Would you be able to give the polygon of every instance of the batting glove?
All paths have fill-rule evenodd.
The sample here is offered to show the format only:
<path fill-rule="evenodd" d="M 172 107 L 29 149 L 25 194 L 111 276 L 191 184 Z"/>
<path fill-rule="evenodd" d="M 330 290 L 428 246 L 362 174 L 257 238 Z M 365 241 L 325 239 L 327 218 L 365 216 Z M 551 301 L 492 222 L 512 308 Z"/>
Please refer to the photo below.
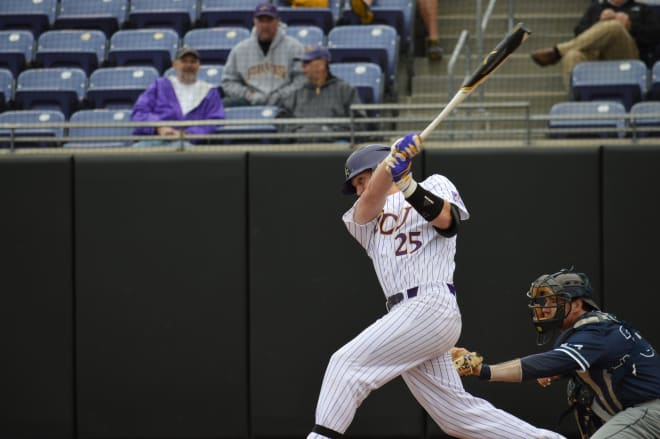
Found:
<path fill-rule="evenodd" d="M 412 163 L 410 159 L 406 159 L 401 153 L 392 153 L 387 159 L 387 167 L 392 176 L 393 181 L 405 195 L 413 185 L 415 182 L 412 178 L 412 174 L 410 171 Z"/>
<path fill-rule="evenodd" d="M 398 140 L 393 144 L 391 148 L 393 153 L 398 153 L 402 155 L 407 159 L 411 159 L 415 156 L 421 151 L 422 145 L 422 140 L 420 136 L 415 133 L 411 133 L 402 138 Z"/>

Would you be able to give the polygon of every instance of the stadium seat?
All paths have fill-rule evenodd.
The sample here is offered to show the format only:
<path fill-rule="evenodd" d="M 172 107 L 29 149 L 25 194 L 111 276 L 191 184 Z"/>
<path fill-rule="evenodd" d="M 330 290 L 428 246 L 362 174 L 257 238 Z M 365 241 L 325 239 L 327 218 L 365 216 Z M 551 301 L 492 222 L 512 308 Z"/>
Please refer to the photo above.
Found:
<path fill-rule="evenodd" d="M 197 19 L 197 0 L 131 0 L 127 21 L 127 25 L 133 28 L 139 29 L 146 28 L 173 28 L 181 38 L 195 23 Z"/>
<path fill-rule="evenodd" d="M 12 74 L 8 69 L 4 69 L 0 68 L 0 112 L 6 110 L 10 105 L 13 100 L 14 96 L 14 78 Z"/>
<path fill-rule="evenodd" d="M 640 60 L 622 60 L 620 61 L 590 61 L 578 63 L 574 68 L 572 73 L 571 90 L 574 100 L 579 101 L 607 100 L 621 102 L 628 111 L 634 103 L 641 101 L 647 90 L 647 66 Z"/>
<path fill-rule="evenodd" d="M 207 28 L 193 29 L 186 33 L 183 40 L 185 45 L 195 48 L 199 52 L 202 64 L 220 64 L 224 65 L 231 49 L 242 40 L 249 38 L 251 32 L 242 27 L 218 27 L 214 28 Z"/>
<path fill-rule="evenodd" d="M 100 124 L 114 124 L 122 122 L 130 122 L 131 110 L 125 109 L 96 109 L 94 110 L 81 110 L 73 113 L 69 121 L 73 123 Z M 68 131 L 68 137 L 111 137 L 118 138 L 132 135 L 133 127 L 127 126 L 97 126 L 79 127 L 71 126 Z M 131 145 L 132 141 L 128 139 L 122 140 L 118 139 L 90 140 L 79 139 L 69 141 L 63 144 L 63 147 L 119 147 Z"/>
<path fill-rule="evenodd" d="M 573 102 L 561 102 L 553 105 L 550 111 L 548 125 L 551 131 L 548 135 L 553 138 L 623 138 L 625 134 L 625 120 L 626 112 L 625 108 L 621 103 L 612 101 Z M 580 132 L 566 132 L 567 129 L 580 129 Z M 610 118 L 603 118 L 610 115 Z"/>
<path fill-rule="evenodd" d="M 372 24 L 385 24 L 394 27 L 397 31 L 401 38 L 402 47 L 407 47 L 412 41 L 412 31 L 415 18 L 414 13 L 414 4 L 413 0 L 375 0 L 371 8 L 374 15 Z M 351 9 L 349 1 L 345 2 L 345 8 L 342 12 L 343 19 L 348 24 L 360 25 L 360 19 Z"/>
<path fill-rule="evenodd" d="M 33 59 L 34 43 L 34 38 L 31 32 L 26 30 L 6 30 L 0 32 L 0 68 L 6 68 L 11 71 L 14 77 L 17 77 L 20 72 L 30 65 Z"/>
<path fill-rule="evenodd" d="M 99 30 L 103 32 L 108 40 L 112 34 L 123 27 L 126 20 L 128 5 L 128 0 L 60 0 L 60 8 L 58 13 L 55 18 L 54 28 L 59 29 L 78 29 Z"/>
<path fill-rule="evenodd" d="M 204 27 L 243 27 L 251 31 L 253 25 L 253 15 L 257 5 L 263 2 L 263 0 L 201 0 L 200 11 L 200 20 Z"/>
<path fill-rule="evenodd" d="M 12 147 L 11 136 L 18 138 L 13 146 L 17 148 L 26 147 L 56 147 L 60 145 L 61 140 L 46 141 L 45 140 L 33 141 L 21 141 L 21 137 L 57 137 L 61 139 L 64 134 L 64 127 L 32 127 L 30 128 L 16 128 L 12 130 L 4 128 L 0 129 L 0 147 L 4 148 L 8 148 Z M 60 111 L 48 110 L 17 110 L 0 113 L 0 125 L 5 124 L 49 124 L 64 123 L 66 119 L 64 114 Z"/>
<path fill-rule="evenodd" d="M 316 45 L 325 46 L 325 35 L 322 29 L 317 26 L 309 25 L 295 25 L 286 27 L 286 34 L 298 40 L 303 46 Z"/>
<path fill-rule="evenodd" d="M 13 29 L 30 30 L 36 39 L 44 31 L 48 29 L 53 25 L 57 6 L 57 0 L 0 0 L 0 30 Z"/>
<path fill-rule="evenodd" d="M 144 66 L 134 66 L 132 67 L 118 67 L 100 68 L 93 72 L 89 79 L 89 85 L 87 91 L 87 100 L 92 107 L 98 109 L 106 108 L 113 109 L 131 108 L 141 93 L 154 81 L 159 77 L 159 73 L 154 67 Z"/>
<path fill-rule="evenodd" d="M 84 71 L 78 68 L 43 68 L 26 70 L 21 73 L 16 80 L 15 103 L 17 108 L 25 110 L 60 110 L 67 118 L 75 111 L 79 109 L 85 96 L 87 77 Z"/>
<path fill-rule="evenodd" d="M 179 44 L 179 36 L 173 29 L 137 29 L 135 30 L 119 30 L 111 37 L 110 46 L 107 57 L 109 63 L 118 66 L 153 66 L 161 74 L 170 67 Z"/>
<path fill-rule="evenodd" d="M 382 71 L 378 65 L 373 63 L 330 63 L 330 70 L 332 74 L 354 86 L 357 90 L 360 96 L 361 102 L 367 104 L 378 103 L 382 103 L 383 99 L 383 75 Z"/>
<path fill-rule="evenodd" d="M 105 59 L 106 41 L 105 33 L 98 30 L 55 30 L 42 33 L 38 40 L 35 56 L 35 64 L 44 67 L 78 67 L 85 71 L 87 75 L 103 64 Z"/>
<path fill-rule="evenodd" d="M 332 58 L 332 62 L 371 62 L 379 65 L 385 74 L 386 80 L 386 89 L 393 95 L 396 84 L 396 73 L 398 61 L 398 46 L 399 38 L 395 29 L 387 25 L 347 25 L 333 28 L 328 35 L 328 45 Z"/>
<path fill-rule="evenodd" d="M 660 137 L 660 101 L 647 101 L 634 104 L 630 111 L 631 121 L 631 126 L 635 128 L 634 133 L 637 137 Z M 651 128 L 659 131 L 650 132 L 646 129 Z"/>
<path fill-rule="evenodd" d="M 216 87 L 220 87 L 223 65 L 217 64 L 202 64 L 197 77 L 215 86 Z M 165 72 L 165 76 L 176 76 L 175 68 L 170 68 Z"/>
<path fill-rule="evenodd" d="M 254 134 L 256 137 L 250 137 L 231 139 L 225 139 L 223 143 L 227 144 L 248 143 L 269 143 L 273 140 L 263 135 L 277 132 L 277 125 L 265 123 L 254 125 L 229 125 L 219 126 L 217 130 L 218 134 Z M 255 119 L 261 119 L 266 122 L 277 117 L 278 111 L 278 107 L 274 106 L 244 106 L 240 107 L 231 107 L 225 108 L 225 120 Z"/>
<path fill-rule="evenodd" d="M 334 26 L 335 22 L 330 8 L 301 7 L 297 8 L 287 7 L 279 7 L 278 11 L 281 21 L 289 26 L 311 25 L 321 28 L 326 35 Z"/>
<path fill-rule="evenodd" d="M 654 62 L 651 72 L 651 81 L 648 93 L 646 99 L 651 100 L 660 100 L 660 61 Z"/>

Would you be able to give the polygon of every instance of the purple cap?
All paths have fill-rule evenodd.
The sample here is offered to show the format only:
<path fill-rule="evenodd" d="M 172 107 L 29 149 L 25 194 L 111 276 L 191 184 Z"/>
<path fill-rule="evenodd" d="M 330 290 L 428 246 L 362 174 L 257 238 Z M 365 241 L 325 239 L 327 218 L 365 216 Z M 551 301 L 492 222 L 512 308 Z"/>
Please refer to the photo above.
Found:
<path fill-rule="evenodd" d="M 311 45 L 305 47 L 304 53 L 296 58 L 302 61 L 310 61 L 318 59 L 324 59 L 330 61 L 331 57 L 330 53 L 328 49 L 322 46 L 316 45 Z"/>
<path fill-rule="evenodd" d="M 277 8 L 274 4 L 266 2 L 268 3 L 262 3 L 257 6 L 254 13 L 254 17 L 269 16 L 274 18 L 278 18 L 278 12 Z"/>

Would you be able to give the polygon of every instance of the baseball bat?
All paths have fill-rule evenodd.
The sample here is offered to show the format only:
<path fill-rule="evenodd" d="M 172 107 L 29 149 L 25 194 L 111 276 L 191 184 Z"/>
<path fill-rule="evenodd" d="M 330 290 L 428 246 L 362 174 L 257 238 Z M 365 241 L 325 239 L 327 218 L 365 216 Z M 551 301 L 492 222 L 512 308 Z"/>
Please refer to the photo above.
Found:
<path fill-rule="evenodd" d="M 531 32 L 525 28 L 524 23 L 518 23 L 514 29 L 489 53 L 484 57 L 483 61 L 480 65 L 465 81 L 450 101 L 436 117 L 420 134 L 421 140 L 426 140 L 432 131 L 464 100 L 481 84 L 486 81 L 491 74 L 526 40 Z"/>

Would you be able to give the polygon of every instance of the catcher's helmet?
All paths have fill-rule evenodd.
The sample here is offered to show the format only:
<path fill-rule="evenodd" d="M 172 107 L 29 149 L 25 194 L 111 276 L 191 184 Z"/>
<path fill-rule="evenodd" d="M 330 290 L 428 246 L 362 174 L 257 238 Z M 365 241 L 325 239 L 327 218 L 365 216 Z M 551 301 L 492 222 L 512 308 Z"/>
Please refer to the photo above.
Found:
<path fill-rule="evenodd" d="M 343 194 L 356 194 L 355 187 L 350 183 L 354 177 L 367 170 L 374 170 L 378 165 L 390 152 L 390 147 L 380 144 L 373 144 L 355 150 L 348 158 L 345 164 L 345 181 L 342 187 Z"/>
<path fill-rule="evenodd" d="M 556 329 L 560 328 L 566 316 L 570 310 L 571 302 L 575 299 L 579 298 L 596 310 L 600 309 L 591 296 L 592 290 L 589 279 L 586 274 L 575 272 L 571 269 L 563 269 L 556 273 L 541 275 L 532 283 L 527 293 L 533 323 L 537 332 L 537 344 L 542 345 L 549 341 Z M 544 310 L 555 310 L 546 314 Z M 567 313 L 565 304 L 570 305 Z"/>

